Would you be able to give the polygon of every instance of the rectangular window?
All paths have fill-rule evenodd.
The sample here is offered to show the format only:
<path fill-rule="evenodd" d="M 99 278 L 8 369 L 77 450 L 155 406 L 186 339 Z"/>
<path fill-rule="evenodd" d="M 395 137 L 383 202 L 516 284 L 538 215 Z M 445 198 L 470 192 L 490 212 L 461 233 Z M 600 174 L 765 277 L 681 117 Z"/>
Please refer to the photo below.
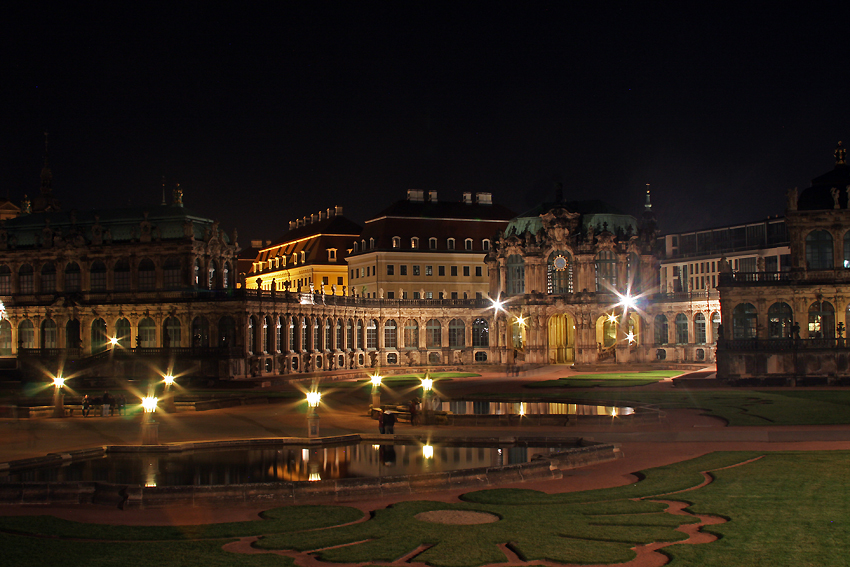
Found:
<path fill-rule="evenodd" d="M 389 276 L 393 276 L 394 274 L 394 265 L 389 264 L 385 267 L 387 268 L 387 272 L 386 275 Z"/>
<path fill-rule="evenodd" d="M 451 266 L 450 273 L 452 277 L 456 277 L 458 274 L 457 266 Z"/>
<path fill-rule="evenodd" d="M 420 292 L 413 292 L 413 300 L 420 299 Z"/>
<path fill-rule="evenodd" d="M 402 291 L 402 299 L 407 300 L 408 298 L 408 292 L 404 291 Z"/>
<path fill-rule="evenodd" d="M 433 267 L 429 265 L 426 265 L 425 268 L 425 275 L 428 276 L 432 276 L 433 274 Z"/>
<path fill-rule="evenodd" d="M 716 270 L 716 263 L 717 262 L 713 261 L 711 263 L 711 272 L 715 272 Z"/>
<path fill-rule="evenodd" d="M 482 299 L 483 297 L 481 292 L 476 292 L 476 299 Z"/>
<path fill-rule="evenodd" d="M 323 285 L 328 285 L 329 283 L 329 278 L 328 276 L 324 276 L 323 275 L 322 280 Z"/>
<path fill-rule="evenodd" d="M 451 292 L 451 299 L 458 299 L 458 293 L 456 292 Z"/>
<path fill-rule="evenodd" d="M 433 299 L 433 292 L 427 291 L 429 292 L 425 292 L 425 298 L 428 299 Z"/>
<path fill-rule="evenodd" d="M 716 276 L 714 275 L 713 274 L 711 278 L 712 280 L 712 287 L 716 287 Z"/>
<path fill-rule="evenodd" d="M 419 276 L 420 274 L 420 266 L 418 265 L 413 265 L 412 268 L 413 268 L 412 273 L 413 276 Z"/>
<path fill-rule="evenodd" d="M 343 278 L 342 276 L 338 276 L 337 283 L 337 285 L 343 285 Z"/>
<path fill-rule="evenodd" d="M 352 269 L 351 271 L 350 278 L 351 279 L 355 279 L 356 277 L 356 271 Z"/>
<path fill-rule="evenodd" d="M 400 265 L 400 275 L 402 276 L 406 276 L 407 274 L 407 265 Z"/>
<path fill-rule="evenodd" d="M 389 291 L 388 293 L 387 291 L 387 299 L 394 299 L 394 293 L 393 291 Z"/>
<path fill-rule="evenodd" d="M 366 276 L 365 269 L 366 268 L 360 268 L 359 273 L 359 277 L 363 278 L 364 277 Z"/>
<path fill-rule="evenodd" d="M 0 294 L 9 295 L 11 294 L 11 272 L 0 274 Z M 67 275 L 66 278 L 67 281 Z"/>
<path fill-rule="evenodd" d="M 482 277 L 482 267 L 480 266 L 476 266 L 475 272 L 475 276 L 478 277 Z"/>
<path fill-rule="evenodd" d="M 438 275 L 441 276 L 445 276 L 445 266 L 438 266 Z"/>
<path fill-rule="evenodd" d="M 463 266 L 463 276 L 468 277 L 470 274 L 470 267 L 468 266 Z"/>

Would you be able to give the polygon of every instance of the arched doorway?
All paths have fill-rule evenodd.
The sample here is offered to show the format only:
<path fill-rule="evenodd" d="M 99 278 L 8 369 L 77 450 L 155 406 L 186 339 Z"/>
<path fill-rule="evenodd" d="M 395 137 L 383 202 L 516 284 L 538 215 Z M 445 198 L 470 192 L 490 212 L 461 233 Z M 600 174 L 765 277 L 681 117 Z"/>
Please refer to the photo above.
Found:
<path fill-rule="evenodd" d="M 575 362 L 575 323 L 573 318 L 568 314 L 558 314 L 550 317 L 548 323 L 548 354 L 549 362 L 553 364 L 563 364 Z"/>

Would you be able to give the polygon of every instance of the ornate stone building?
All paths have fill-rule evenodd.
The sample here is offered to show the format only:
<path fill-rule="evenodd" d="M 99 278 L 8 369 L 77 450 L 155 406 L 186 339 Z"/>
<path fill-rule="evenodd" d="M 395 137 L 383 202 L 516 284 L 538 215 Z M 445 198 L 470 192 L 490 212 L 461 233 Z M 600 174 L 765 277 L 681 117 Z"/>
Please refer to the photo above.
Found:
<path fill-rule="evenodd" d="M 797 188 L 787 193 L 786 221 L 790 245 L 790 270 L 777 272 L 759 265 L 753 270 L 735 272 L 728 263 L 724 265 L 719 284 L 725 333 L 718 344 L 718 376 L 729 381 L 752 379 L 794 383 L 799 379 L 824 382 L 850 377 L 849 360 L 843 337 L 850 312 L 850 213 L 848 209 L 848 190 L 850 186 L 850 168 L 847 164 L 845 150 L 840 143 L 834 153 L 835 164 L 832 170 L 812 180 L 811 186 L 798 195 Z"/>

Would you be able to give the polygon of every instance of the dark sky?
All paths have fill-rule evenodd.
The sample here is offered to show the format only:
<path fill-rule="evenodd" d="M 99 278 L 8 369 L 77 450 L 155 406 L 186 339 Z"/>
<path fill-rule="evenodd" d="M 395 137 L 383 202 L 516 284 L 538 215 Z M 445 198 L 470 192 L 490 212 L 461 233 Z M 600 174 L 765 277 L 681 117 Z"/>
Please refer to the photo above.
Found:
<path fill-rule="evenodd" d="M 494 199 L 520 212 L 554 195 L 553 183 L 561 180 L 568 200 L 601 198 L 630 213 L 641 213 L 645 183 L 651 183 L 654 209 L 665 233 L 746 221 L 783 213 L 785 192 L 832 168 L 834 143 L 850 134 L 850 70 L 845 49 L 850 10 L 845 2 L 826 9 L 781 11 L 776 3 L 718 11 L 693 3 L 672 10 L 605 3 L 461 3 L 282 2 L 275 4 L 197 2 L 139 3 L 140 9 L 103 5 L 98 11 L 56 2 L 7 8 L 0 24 L 0 97 L 3 125 L 0 141 L 0 186 L 15 202 L 38 191 L 43 132 L 49 131 L 55 194 L 67 210 L 155 204 L 161 200 L 161 178 L 184 187 L 186 207 L 239 229 L 242 245 L 252 238 L 274 239 L 283 233 L 289 220 L 338 204 L 359 223 L 415 188 L 438 191 L 441 198 L 459 200 L 462 191 L 493 191 Z"/>

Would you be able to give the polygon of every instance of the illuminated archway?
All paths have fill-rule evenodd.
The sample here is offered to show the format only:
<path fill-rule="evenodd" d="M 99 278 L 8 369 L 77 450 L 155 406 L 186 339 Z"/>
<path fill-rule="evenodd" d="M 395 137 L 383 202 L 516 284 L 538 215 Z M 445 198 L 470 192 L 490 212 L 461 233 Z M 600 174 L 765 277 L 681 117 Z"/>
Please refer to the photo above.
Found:
<path fill-rule="evenodd" d="M 571 363 L 575 361 L 575 320 L 568 314 L 558 314 L 550 317 L 548 323 L 548 358 L 550 363 L 557 364 Z"/>

